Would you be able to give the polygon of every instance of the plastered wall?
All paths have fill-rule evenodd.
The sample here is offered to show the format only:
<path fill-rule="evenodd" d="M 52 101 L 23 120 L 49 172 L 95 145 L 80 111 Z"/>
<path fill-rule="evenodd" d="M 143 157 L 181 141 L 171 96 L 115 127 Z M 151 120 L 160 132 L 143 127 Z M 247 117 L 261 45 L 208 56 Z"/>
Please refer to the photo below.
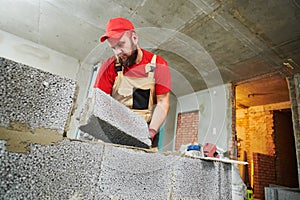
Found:
<path fill-rule="evenodd" d="M 208 142 L 215 144 L 220 148 L 227 152 L 228 148 L 229 142 L 232 132 L 231 121 L 231 115 L 230 92 L 229 85 L 222 85 L 194 93 L 184 96 L 178 98 L 177 109 L 176 117 L 180 113 L 184 113 L 194 111 L 199 111 L 199 115 L 198 120 L 199 120 L 198 129 L 198 142 L 201 144 Z"/>
<path fill-rule="evenodd" d="M 21 38 L 6 32 L 0 30 L 0 57 L 2 57 L 19 62 L 20 63 L 28 65 L 51 73 L 75 80 L 76 78 L 77 72 L 80 66 L 79 61 L 74 58 L 57 52 L 53 50 L 38 44 Z"/>

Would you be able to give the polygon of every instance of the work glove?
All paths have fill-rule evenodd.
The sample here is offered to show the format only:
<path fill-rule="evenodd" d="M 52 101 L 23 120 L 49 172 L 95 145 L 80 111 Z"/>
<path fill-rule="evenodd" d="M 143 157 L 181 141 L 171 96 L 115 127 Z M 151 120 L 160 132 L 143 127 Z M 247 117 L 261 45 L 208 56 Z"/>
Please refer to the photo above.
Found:
<path fill-rule="evenodd" d="M 154 129 L 149 128 L 149 138 L 151 141 L 152 142 L 153 142 L 154 138 L 157 133 L 158 132 Z"/>

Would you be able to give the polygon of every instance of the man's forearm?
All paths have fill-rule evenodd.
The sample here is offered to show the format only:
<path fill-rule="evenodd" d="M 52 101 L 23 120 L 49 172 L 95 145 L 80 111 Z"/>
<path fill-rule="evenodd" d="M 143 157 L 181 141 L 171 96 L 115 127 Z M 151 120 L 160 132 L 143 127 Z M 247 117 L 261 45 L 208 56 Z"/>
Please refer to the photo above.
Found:
<path fill-rule="evenodd" d="M 157 131 L 158 131 L 160 127 L 165 120 L 167 116 L 169 108 L 169 99 L 170 94 L 169 93 L 165 93 L 167 94 L 159 95 L 157 97 L 157 104 L 153 112 L 152 119 L 149 126 L 149 129 L 153 129 Z"/>

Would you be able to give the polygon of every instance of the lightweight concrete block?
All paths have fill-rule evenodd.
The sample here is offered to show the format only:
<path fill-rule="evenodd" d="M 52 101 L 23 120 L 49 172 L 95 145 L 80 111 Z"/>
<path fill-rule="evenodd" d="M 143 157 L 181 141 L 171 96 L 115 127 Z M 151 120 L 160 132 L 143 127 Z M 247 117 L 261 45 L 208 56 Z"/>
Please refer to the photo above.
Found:
<path fill-rule="evenodd" d="M 96 199 L 101 192 L 99 187 L 97 187 L 98 179 L 101 172 L 100 167 L 103 149 L 103 145 L 99 144 L 84 143 L 82 142 L 65 140 L 58 144 L 54 145 L 45 145 L 47 146 L 35 145 L 31 145 L 31 152 L 27 154 L 6 152 L 3 140 L 0 146 L 0 199 Z"/>
<path fill-rule="evenodd" d="M 227 163 L 217 162 L 215 162 L 215 165 L 218 166 L 219 170 L 218 177 L 219 178 L 218 185 L 219 190 L 218 188 L 219 199 L 222 200 L 231 200 L 233 195 L 232 194 L 232 165 Z"/>
<path fill-rule="evenodd" d="M 231 191 L 231 173 L 230 164 L 226 163 L 183 157 L 179 155 L 155 153 L 135 148 L 127 148 L 120 146 L 104 143 L 93 143 L 82 141 L 74 141 L 66 139 L 61 142 L 51 145 L 31 145 L 30 150 L 28 154 L 7 152 L 5 148 L 5 143 L 0 140 L 0 199 L 103 199 L 107 200 L 116 199 L 124 199 L 128 200 L 145 199 L 149 200 L 164 199 L 170 199 L 174 200 L 179 199 L 232 199 Z"/>
<path fill-rule="evenodd" d="M 126 145 L 144 148 L 149 148 L 151 144 L 148 131 L 148 126 L 145 120 L 141 117 L 133 112 L 125 106 L 114 99 L 99 89 L 95 89 L 92 97 L 88 100 L 86 104 L 80 121 L 80 125 L 79 129 L 84 132 L 89 134 L 105 142 Z"/>
<path fill-rule="evenodd" d="M 126 149 L 118 147 L 107 147 L 106 145 L 101 170 L 102 172 L 100 178 L 99 185 L 102 191 L 108 196 L 114 197 L 117 199 L 179 199 L 208 199 L 232 200 L 232 186 L 231 177 L 232 175 L 231 164 L 219 162 L 207 161 L 174 155 L 168 155 L 157 153 L 149 153 L 132 149 Z"/>
<path fill-rule="evenodd" d="M 295 190 L 291 189 L 279 189 L 278 192 L 278 200 L 299 200 L 300 198 L 300 192 L 298 188 L 298 190 L 294 189 Z"/>
<path fill-rule="evenodd" d="M 56 130 L 61 133 L 65 131 L 74 100 L 76 87 L 76 83 L 72 80 L 65 78 L 19 63 L 0 57 L 0 96 L 1 100 L 0 105 L 0 126 L 7 126 L 12 122 L 21 122 L 29 125 L 31 128 L 42 127 Z"/>
<path fill-rule="evenodd" d="M 154 200 L 161 199 L 169 199 L 171 192 L 171 185 L 173 164 L 178 157 L 169 155 L 169 156 L 157 153 L 147 153 L 143 151 L 139 151 L 132 149 L 128 149 L 106 145 L 105 148 L 103 160 L 101 167 L 101 173 L 99 181 L 99 185 L 101 189 L 106 196 L 110 196 L 119 199 L 133 200 L 140 199 Z"/>
<path fill-rule="evenodd" d="M 173 199 L 195 199 L 216 200 L 214 199 L 223 200 L 227 200 L 232 199 L 231 172 L 231 164 L 228 164 L 220 162 L 205 161 L 200 159 L 184 158 L 185 157 L 178 159 L 174 167 L 173 188 L 173 193 L 172 195 Z"/>
<path fill-rule="evenodd" d="M 270 187 L 266 187 L 264 188 L 265 194 L 265 200 L 299 200 L 300 198 L 300 192 L 299 188 L 290 188 L 279 186 L 272 186 Z"/>

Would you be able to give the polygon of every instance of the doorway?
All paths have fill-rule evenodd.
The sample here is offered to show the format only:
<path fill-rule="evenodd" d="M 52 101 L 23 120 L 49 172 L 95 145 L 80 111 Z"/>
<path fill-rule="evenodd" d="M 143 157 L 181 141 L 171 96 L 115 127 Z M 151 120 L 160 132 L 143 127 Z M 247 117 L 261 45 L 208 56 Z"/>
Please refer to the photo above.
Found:
<path fill-rule="evenodd" d="M 238 156 L 238 160 L 248 162 L 249 166 L 239 166 L 241 176 L 247 186 L 251 186 L 254 190 L 254 197 L 264 199 L 264 187 L 268 187 L 269 183 L 289 187 L 298 187 L 298 180 L 297 163 L 294 137 L 289 92 L 286 78 L 279 74 L 269 74 L 249 80 L 237 83 L 235 89 L 235 110 L 236 122 L 235 127 L 237 139 Z M 268 174 L 258 173 L 257 169 L 265 171 Z M 285 163 L 290 163 L 288 170 Z"/>

